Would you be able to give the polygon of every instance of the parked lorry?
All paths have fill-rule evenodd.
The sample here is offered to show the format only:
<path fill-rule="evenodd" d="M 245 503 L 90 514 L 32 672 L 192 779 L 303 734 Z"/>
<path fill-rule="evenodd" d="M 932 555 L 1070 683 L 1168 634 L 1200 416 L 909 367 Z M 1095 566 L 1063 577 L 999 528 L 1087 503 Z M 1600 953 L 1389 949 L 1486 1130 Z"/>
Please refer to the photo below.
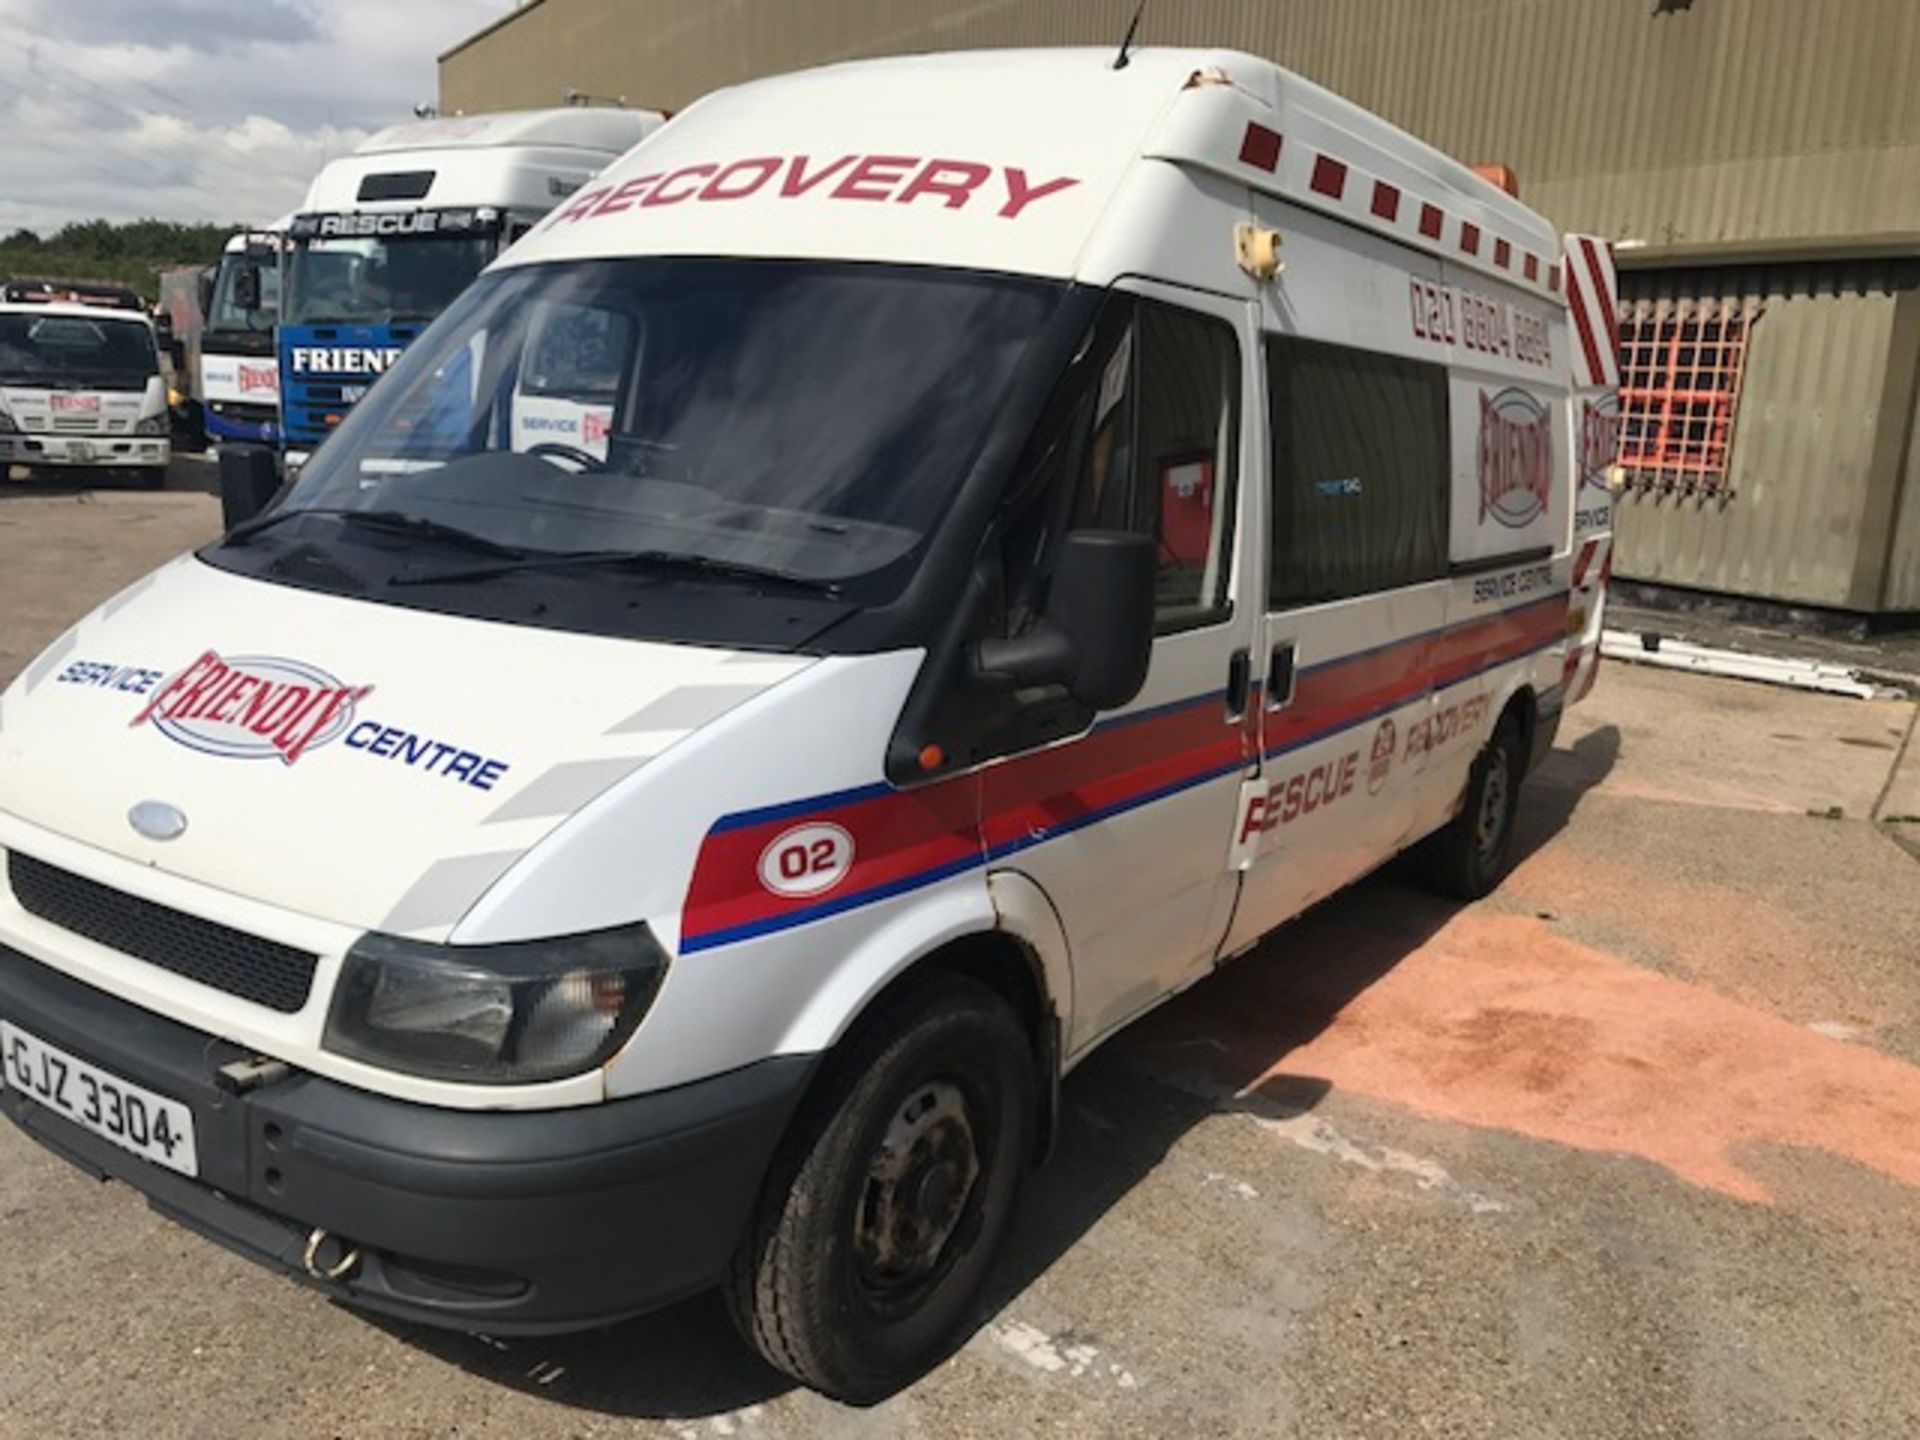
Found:
<path fill-rule="evenodd" d="M 281 278 L 281 259 L 288 219 L 263 229 L 238 232 L 227 240 L 210 285 L 197 362 L 198 390 L 207 438 L 216 445 L 236 442 L 276 444 L 279 436 L 279 376 L 274 344 Z"/>
<path fill-rule="evenodd" d="M 661 112 L 570 105 L 550 110 L 432 118 L 397 125 L 374 135 L 351 155 L 331 162 L 315 178 L 300 210 L 287 223 L 286 271 L 277 343 L 282 435 L 290 464 L 297 466 L 344 418 L 371 384 L 501 251 L 610 162 L 665 122 Z"/>
<path fill-rule="evenodd" d="M 69 287 L 32 281 L 0 289 L 0 469 L 15 464 L 34 470 L 86 471 L 97 468 L 129 471 L 151 488 L 163 485 L 171 453 L 168 388 L 161 369 L 161 336 L 137 294 L 114 287 Z"/>
<path fill-rule="evenodd" d="M 871 1401 L 935 1364 L 971 1318 L 1027 1172 L 1065 1125 L 1060 1078 L 1118 1030 L 1403 850 L 1449 895 L 1484 895 L 1512 864 L 1520 787 L 1593 677 L 1610 547 L 1603 493 L 1615 386 L 1611 257 L 1397 128 L 1262 58 L 1152 48 L 891 58 L 756 82 L 707 97 L 566 201 L 447 308 L 271 505 L 83 619 L 0 698 L 0 1105 L 38 1141 L 339 1301 L 493 1335 L 595 1325 L 718 1285 L 748 1341 L 776 1366 L 831 1395 Z M 598 416 L 592 439 L 525 424 L 557 401 Z M 388 248 L 312 249 L 303 254 L 350 273 Z"/>

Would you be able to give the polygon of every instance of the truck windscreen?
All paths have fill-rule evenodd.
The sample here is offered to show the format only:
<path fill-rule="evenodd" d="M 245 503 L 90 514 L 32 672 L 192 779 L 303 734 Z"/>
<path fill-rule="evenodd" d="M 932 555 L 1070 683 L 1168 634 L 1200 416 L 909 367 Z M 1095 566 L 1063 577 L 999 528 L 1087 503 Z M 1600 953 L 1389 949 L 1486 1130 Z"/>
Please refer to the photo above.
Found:
<path fill-rule="evenodd" d="M 212 331 L 237 331 L 270 332 L 275 325 L 279 303 L 280 273 L 276 258 L 270 250 L 250 250 L 223 256 L 216 279 L 212 302 L 205 328 Z M 249 269 L 258 271 L 260 302 L 256 309 L 248 310 L 239 305 L 237 295 L 239 276 Z"/>
<path fill-rule="evenodd" d="M 446 308 L 497 253 L 498 236 L 465 234 L 308 239 L 295 243 L 281 321 L 294 326 L 333 323 L 370 324 L 431 320 Z"/>
<path fill-rule="evenodd" d="M 0 382 L 18 385 L 85 385 L 102 389 L 141 390 L 159 370 L 151 328 L 139 321 L 87 315 L 0 313 Z"/>

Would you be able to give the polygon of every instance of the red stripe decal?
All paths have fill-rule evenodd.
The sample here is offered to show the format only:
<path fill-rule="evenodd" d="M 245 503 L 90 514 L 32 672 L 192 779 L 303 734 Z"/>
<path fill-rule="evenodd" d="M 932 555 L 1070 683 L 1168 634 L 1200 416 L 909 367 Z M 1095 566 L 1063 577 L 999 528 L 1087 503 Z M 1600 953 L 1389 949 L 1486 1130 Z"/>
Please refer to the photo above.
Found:
<path fill-rule="evenodd" d="M 1373 188 L 1371 207 L 1372 215 L 1390 222 L 1397 220 L 1401 197 L 1399 189 L 1383 181 L 1376 181 Z"/>
<path fill-rule="evenodd" d="M 1423 203 L 1418 227 L 1421 234 L 1425 237 L 1436 241 L 1440 239 L 1443 227 L 1443 213 L 1438 207 Z"/>
<path fill-rule="evenodd" d="M 1537 256 L 1529 252 L 1524 255 L 1523 272 L 1525 277 L 1528 281 L 1537 283 L 1539 271 L 1539 260 Z"/>
<path fill-rule="evenodd" d="M 1225 716 L 1220 696 L 1209 696 L 1107 723 L 1080 739 L 912 790 L 863 792 L 852 798 L 822 797 L 818 811 L 783 806 L 774 818 L 715 824 L 702 843 L 683 913 L 682 950 L 704 949 L 848 910 L 985 863 L 989 855 L 1016 850 L 1111 813 L 1211 779 L 1233 784 L 1251 758 L 1245 730 Z M 1556 594 L 1533 604 L 1301 671 L 1293 705 L 1268 718 L 1264 745 L 1268 754 L 1335 733 L 1375 713 L 1410 703 L 1431 686 L 1453 683 L 1551 644 L 1564 634 L 1565 596 Z M 852 862 L 846 875 L 822 896 L 785 897 L 769 891 L 760 880 L 761 859 L 771 845 L 793 828 L 821 822 L 837 825 L 851 838 Z"/>
<path fill-rule="evenodd" d="M 1504 269 L 1510 267 L 1511 257 L 1511 247 L 1509 242 L 1502 238 L 1496 238 L 1494 249 L 1494 262 L 1497 267 Z"/>
<path fill-rule="evenodd" d="M 1561 290 L 1561 269 L 1558 263 L 1549 266 L 1548 279 L 1549 289 L 1556 294 Z"/>
<path fill-rule="evenodd" d="M 1282 148 L 1283 140 L 1280 134 L 1251 121 L 1247 126 L 1238 158 L 1243 162 L 1271 173 L 1276 171 Z"/>
<path fill-rule="evenodd" d="M 1617 356 L 1619 347 L 1618 323 L 1612 295 L 1605 282 L 1607 268 L 1603 263 L 1597 248 L 1591 237 L 1578 237 L 1592 284 L 1596 309 L 1605 331 L 1608 354 Z"/>
<path fill-rule="evenodd" d="M 1460 247 L 1465 254 L 1478 255 L 1480 240 L 1480 228 L 1472 223 L 1462 221 L 1460 233 Z"/>
<path fill-rule="evenodd" d="M 1343 162 L 1326 155 L 1318 155 L 1315 160 L 1311 178 L 1311 187 L 1315 192 L 1337 199 L 1343 197 L 1347 175 L 1347 167 Z"/>
<path fill-rule="evenodd" d="M 1607 374 L 1587 306 L 1576 271 L 1570 267 L 1567 273 L 1567 300 L 1581 344 L 1587 369 L 1588 386 L 1600 386 L 1606 384 Z"/>

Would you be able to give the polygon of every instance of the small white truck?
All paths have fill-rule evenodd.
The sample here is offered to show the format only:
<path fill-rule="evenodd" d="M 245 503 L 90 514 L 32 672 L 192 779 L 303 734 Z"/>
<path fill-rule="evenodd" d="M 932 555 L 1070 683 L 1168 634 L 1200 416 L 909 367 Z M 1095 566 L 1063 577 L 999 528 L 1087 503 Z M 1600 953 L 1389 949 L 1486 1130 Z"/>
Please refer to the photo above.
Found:
<path fill-rule="evenodd" d="M 154 322 L 142 311 L 56 291 L 30 298 L 0 300 L 0 465 L 72 472 L 97 469 L 130 471 L 149 487 L 163 485 L 171 453 L 168 398 Z"/>

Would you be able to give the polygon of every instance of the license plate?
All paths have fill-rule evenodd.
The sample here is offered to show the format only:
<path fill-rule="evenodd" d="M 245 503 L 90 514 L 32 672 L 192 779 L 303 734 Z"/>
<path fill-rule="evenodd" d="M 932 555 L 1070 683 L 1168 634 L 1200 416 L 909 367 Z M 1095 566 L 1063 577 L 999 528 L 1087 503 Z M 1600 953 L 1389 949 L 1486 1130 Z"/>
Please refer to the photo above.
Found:
<path fill-rule="evenodd" d="M 88 461 L 93 459 L 95 455 L 94 447 L 91 443 L 80 441 L 70 441 L 68 447 L 68 451 L 71 458 L 80 461 Z"/>
<path fill-rule="evenodd" d="M 188 1107 L 104 1071 L 5 1022 L 0 1022 L 0 1071 L 4 1071 L 4 1083 L 39 1104 L 137 1156 L 190 1177 L 198 1174 L 193 1116 Z"/>

